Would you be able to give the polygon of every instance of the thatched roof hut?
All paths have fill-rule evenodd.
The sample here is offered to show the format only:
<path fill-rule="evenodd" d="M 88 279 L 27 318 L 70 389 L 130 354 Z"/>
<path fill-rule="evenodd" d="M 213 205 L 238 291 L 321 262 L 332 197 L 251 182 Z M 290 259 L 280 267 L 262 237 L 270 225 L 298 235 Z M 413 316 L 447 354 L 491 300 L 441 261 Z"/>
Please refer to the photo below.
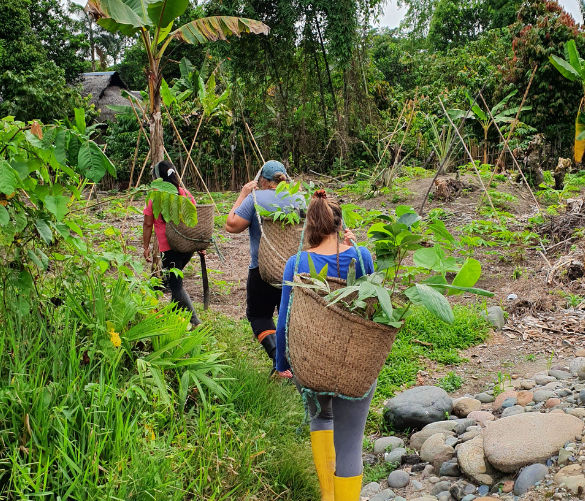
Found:
<path fill-rule="evenodd" d="M 128 106 L 130 101 L 121 96 L 121 90 L 130 90 L 124 81 L 123 81 L 118 72 L 112 71 L 110 72 L 92 72 L 83 74 L 82 83 L 83 88 L 82 93 L 84 97 L 91 94 L 90 104 L 94 104 L 100 111 L 99 121 L 104 122 L 107 120 L 115 120 L 115 113 L 106 106 L 109 105 L 119 105 Z"/>

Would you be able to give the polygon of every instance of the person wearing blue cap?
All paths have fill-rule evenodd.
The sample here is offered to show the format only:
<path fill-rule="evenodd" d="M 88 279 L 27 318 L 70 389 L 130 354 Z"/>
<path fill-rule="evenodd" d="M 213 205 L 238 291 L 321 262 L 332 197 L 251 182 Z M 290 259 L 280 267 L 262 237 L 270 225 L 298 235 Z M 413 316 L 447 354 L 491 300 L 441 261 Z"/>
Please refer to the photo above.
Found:
<path fill-rule="evenodd" d="M 260 275 L 258 261 L 258 253 L 261 236 L 261 229 L 256 212 L 254 198 L 252 192 L 256 190 L 256 200 L 259 205 L 270 211 L 274 211 L 276 206 L 283 208 L 292 206 L 296 207 L 303 201 L 297 200 L 292 200 L 284 194 L 276 195 L 275 190 L 279 183 L 288 179 L 284 164 L 271 159 L 264 164 L 258 179 L 248 183 L 243 187 L 239 196 L 228 215 L 225 228 L 229 233 L 240 233 L 249 229 L 251 259 L 247 282 L 247 301 L 246 314 L 255 336 L 262 345 L 273 363 L 273 372 L 276 353 L 276 341 L 275 336 L 276 328 L 273 317 L 280 304 L 282 290 L 263 281 Z"/>

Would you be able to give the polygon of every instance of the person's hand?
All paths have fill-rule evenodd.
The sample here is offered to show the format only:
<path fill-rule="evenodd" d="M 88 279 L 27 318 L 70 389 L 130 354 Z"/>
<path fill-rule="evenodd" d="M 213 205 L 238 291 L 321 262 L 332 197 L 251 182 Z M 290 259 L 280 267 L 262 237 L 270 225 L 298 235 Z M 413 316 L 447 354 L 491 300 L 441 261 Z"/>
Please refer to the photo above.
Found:
<path fill-rule="evenodd" d="M 148 262 L 152 262 L 152 259 L 150 255 L 150 248 L 145 248 L 144 251 L 144 257 L 147 263 Z"/>
<path fill-rule="evenodd" d="M 351 241 L 357 242 L 356 237 L 352 230 L 348 228 L 347 228 L 343 231 L 345 231 L 345 237 L 343 243 L 345 245 L 351 246 L 352 242 Z"/>
<path fill-rule="evenodd" d="M 290 370 L 285 370 L 287 371 L 278 371 L 279 376 L 285 378 L 292 378 L 293 376 Z"/>
<path fill-rule="evenodd" d="M 254 180 L 244 185 L 241 191 L 241 195 L 246 198 L 250 193 L 251 195 L 252 191 L 257 189 L 258 185 L 257 181 Z"/>

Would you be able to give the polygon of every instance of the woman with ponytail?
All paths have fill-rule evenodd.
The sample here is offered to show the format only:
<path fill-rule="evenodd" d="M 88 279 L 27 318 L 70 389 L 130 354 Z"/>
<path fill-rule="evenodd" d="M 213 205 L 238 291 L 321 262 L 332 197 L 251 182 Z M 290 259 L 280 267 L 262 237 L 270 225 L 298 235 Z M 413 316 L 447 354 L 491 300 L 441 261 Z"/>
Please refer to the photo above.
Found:
<path fill-rule="evenodd" d="M 162 258 L 162 266 L 164 270 L 178 269 L 183 271 L 194 253 L 185 253 L 172 250 L 166 238 L 166 223 L 161 213 L 155 220 L 153 209 L 153 203 L 150 199 L 143 212 L 144 216 L 143 229 L 143 240 L 144 256 L 147 262 L 152 261 L 150 254 L 150 244 L 153 226 L 159 246 Z M 196 326 L 201 323 L 196 313 L 191 300 L 187 292 L 183 287 L 183 278 L 170 271 L 168 277 L 168 283 L 171 290 L 172 300 L 185 310 L 191 312 L 191 325 Z M 166 182 L 173 184 L 177 189 L 180 196 L 188 196 L 195 205 L 194 197 L 186 190 L 180 187 L 180 181 L 173 163 L 166 161 L 161 161 L 154 166 L 152 174 L 154 180 L 159 178 Z"/>
<path fill-rule="evenodd" d="M 310 424 L 312 451 L 321 489 L 321 501 L 359 501 L 361 488 L 363 467 L 362 460 L 363 435 L 370 404 L 375 390 L 375 385 L 363 400 L 350 400 L 339 397 L 325 396 L 318 396 L 320 410 L 317 414 L 317 406 L 309 399 L 310 416 L 315 416 Z M 310 249 L 301 253 L 298 273 L 309 273 L 309 253 L 317 271 L 328 265 L 328 275 L 346 280 L 351 260 L 359 261 L 358 251 L 350 243 L 356 239 L 351 231 L 346 229 L 344 242 L 340 243 L 339 234 L 342 229 L 342 213 L 339 203 L 327 197 L 325 190 L 318 190 L 313 196 L 306 214 L 306 236 Z M 291 368 L 286 358 L 286 338 L 285 327 L 291 287 L 284 283 L 293 281 L 296 255 L 288 260 L 284 273 L 282 296 L 276 334 L 277 347 L 276 352 L 276 369 L 282 377 L 292 378 Z M 375 272 L 371 254 L 365 247 L 359 247 L 366 274 Z M 363 273 L 360 265 L 356 267 L 356 277 L 360 277 Z"/>

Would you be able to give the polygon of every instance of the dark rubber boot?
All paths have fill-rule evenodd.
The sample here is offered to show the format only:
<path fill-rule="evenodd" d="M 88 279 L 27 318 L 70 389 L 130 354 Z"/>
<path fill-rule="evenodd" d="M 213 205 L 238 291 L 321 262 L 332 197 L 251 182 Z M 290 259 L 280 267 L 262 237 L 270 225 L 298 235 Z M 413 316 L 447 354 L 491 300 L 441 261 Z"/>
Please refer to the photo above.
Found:
<path fill-rule="evenodd" d="M 201 323 L 200 319 L 199 319 L 188 294 L 185 289 L 181 289 L 178 293 L 174 295 L 173 300 L 183 309 L 191 312 L 192 314 L 190 322 L 194 327 L 200 325 Z"/>
<path fill-rule="evenodd" d="M 261 342 L 261 343 L 265 350 L 271 360 L 275 361 L 276 349 L 276 339 L 275 334 L 268 334 Z"/>

